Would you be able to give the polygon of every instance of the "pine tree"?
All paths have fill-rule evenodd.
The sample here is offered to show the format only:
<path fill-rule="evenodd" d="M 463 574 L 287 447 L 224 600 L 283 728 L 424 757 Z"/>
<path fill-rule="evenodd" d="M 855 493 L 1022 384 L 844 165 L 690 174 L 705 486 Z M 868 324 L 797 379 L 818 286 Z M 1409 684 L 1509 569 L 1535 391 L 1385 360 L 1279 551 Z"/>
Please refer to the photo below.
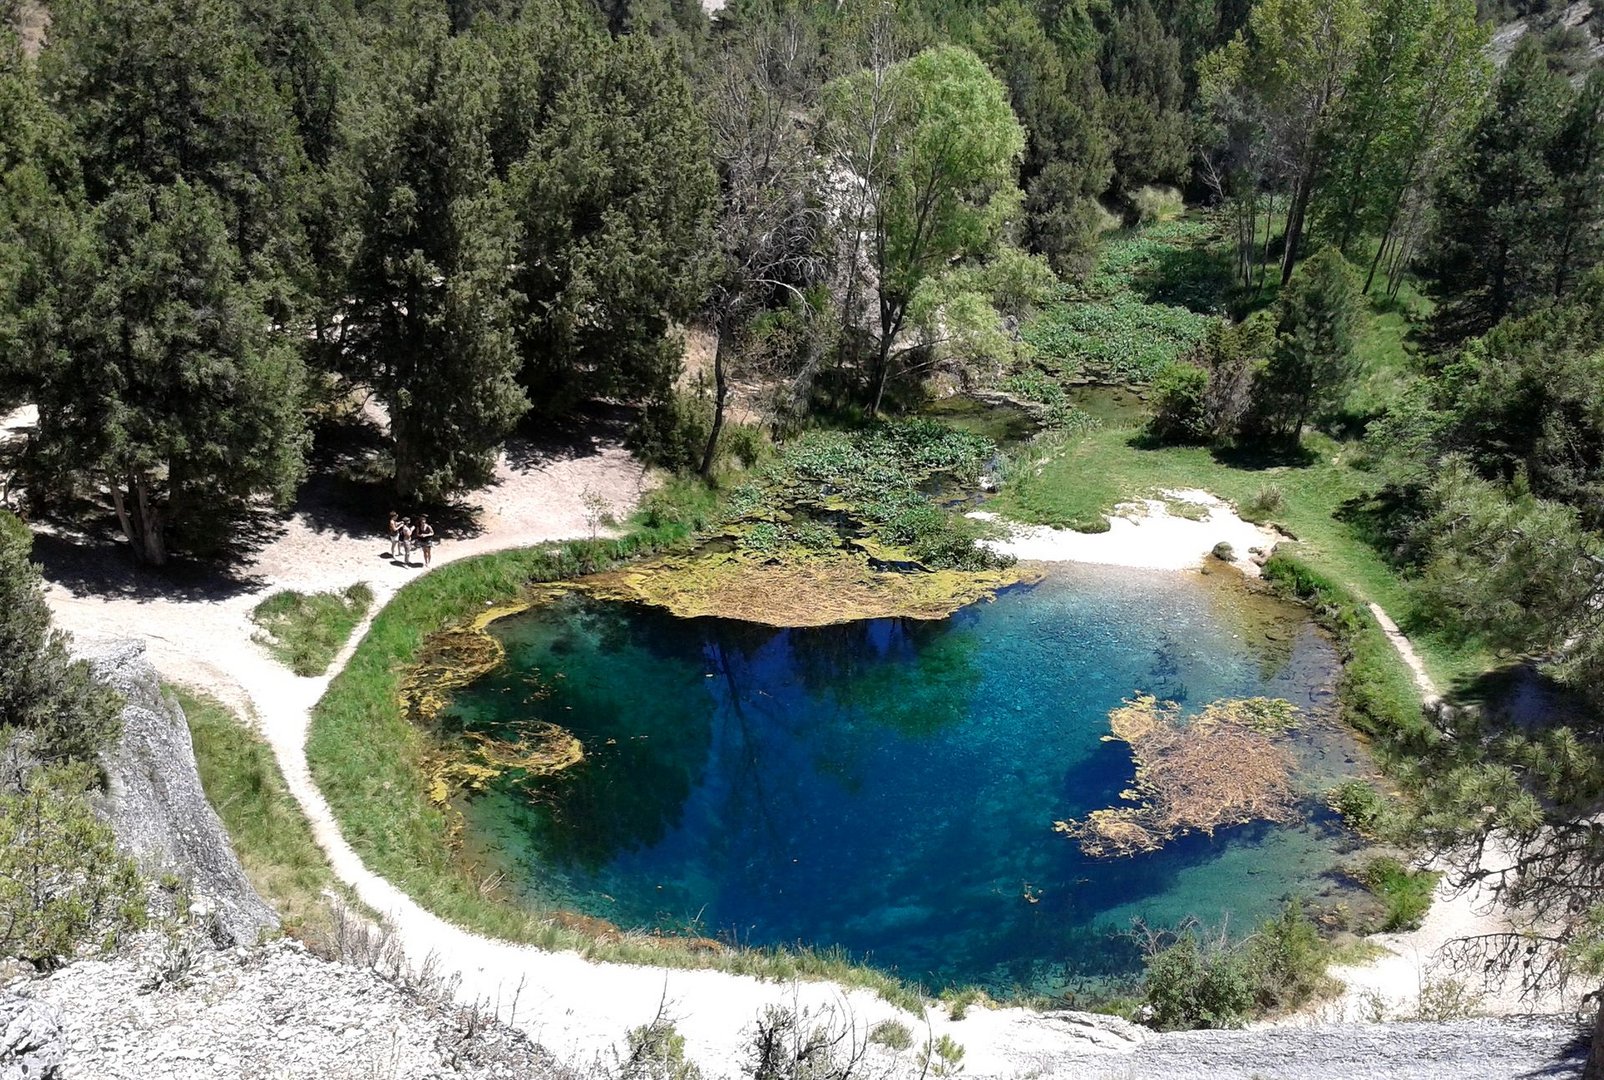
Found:
<path fill-rule="evenodd" d="M 1556 233 L 1552 247 L 1554 297 L 1563 298 L 1579 276 L 1597 264 L 1604 251 L 1604 72 L 1592 71 L 1563 119 L 1549 153 L 1549 164 L 1556 182 Z"/>
<path fill-rule="evenodd" d="M 345 373 L 372 386 L 389 413 L 394 485 L 399 495 L 434 498 L 487 483 L 492 474 L 496 449 L 528 407 L 517 384 L 512 275 L 518 231 L 493 170 L 490 137 L 498 76 L 495 58 L 475 35 L 449 37 L 444 19 L 422 15 L 393 27 L 382 49 L 384 71 L 375 73 L 360 113 L 354 156 L 363 199 L 357 211 L 359 239 L 348 277 Z"/>
<path fill-rule="evenodd" d="M 52 627 L 38 568 L 28 561 L 33 539 L 27 527 L 11 514 L 0 511 L 0 746 L 17 733 L 27 734 L 26 750 L 30 757 L 50 762 L 72 759 L 94 762 L 99 751 L 113 741 L 120 731 L 122 700 L 113 690 L 94 679 L 87 663 L 70 658 L 68 637 Z"/>
<path fill-rule="evenodd" d="M 1307 260 L 1281 295 L 1278 305 L 1276 344 L 1254 387 L 1254 411 L 1257 424 L 1271 436 L 1297 444 L 1303 429 L 1318 407 L 1337 404 L 1355 373 L 1354 344 L 1359 322 L 1361 296 L 1355 271 L 1334 248 L 1328 248 Z"/>
<path fill-rule="evenodd" d="M 62 288 L 58 331 L 42 359 L 36 399 L 40 412 L 34 466 L 50 490 L 64 490 L 74 478 L 88 477 L 109 487 L 122 526 L 138 559 L 155 564 L 165 563 L 170 540 L 177 538 L 198 551 L 225 543 L 232 527 L 261 499 L 286 505 L 302 473 L 306 437 L 302 408 L 302 365 L 295 349 L 272 334 L 263 318 L 261 293 L 240 283 L 239 255 L 230 241 L 224 210 L 212 195 L 179 179 L 168 186 L 133 186 L 96 207 L 75 247 Z"/>
<path fill-rule="evenodd" d="M 1560 193 L 1550 157 L 1560 128 L 1565 122 L 1574 96 L 1564 76 L 1551 72 L 1537 42 L 1523 39 L 1505 65 L 1487 111 L 1469 134 L 1453 168 L 1446 173 L 1436 191 L 1438 225 L 1429 261 L 1442 300 L 1438 328 L 1453 336 L 1464 337 L 1485 331 L 1505 316 L 1552 294 Z"/>

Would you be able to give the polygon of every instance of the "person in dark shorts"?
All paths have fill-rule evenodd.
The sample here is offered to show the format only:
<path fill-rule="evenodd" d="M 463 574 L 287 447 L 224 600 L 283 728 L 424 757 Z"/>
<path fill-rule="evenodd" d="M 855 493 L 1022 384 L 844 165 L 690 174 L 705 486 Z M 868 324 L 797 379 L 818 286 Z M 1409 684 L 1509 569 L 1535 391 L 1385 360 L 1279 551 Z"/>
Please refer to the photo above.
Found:
<path fill-rule="evenodd" d="M 423 563 L 426 568 L 430 565 L 435 537 L 435 531 L 426 516 L 419 514 L 416 536 L 418 543 L 422 550 Z"/>
<path fill-rule="evenodd" d="M 389 515 L 387 528 L 390 540 L 390 556 L 393 560 L 397 553 L 400 538 L 401 520 L 393 509 Z"/>

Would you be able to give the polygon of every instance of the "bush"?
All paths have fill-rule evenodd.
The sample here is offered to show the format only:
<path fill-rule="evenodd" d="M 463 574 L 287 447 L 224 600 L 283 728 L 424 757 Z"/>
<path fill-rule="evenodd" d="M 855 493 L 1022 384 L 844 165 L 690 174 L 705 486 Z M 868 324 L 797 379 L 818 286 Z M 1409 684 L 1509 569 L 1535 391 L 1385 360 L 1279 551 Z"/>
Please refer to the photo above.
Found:
<path fill-rule="evenodd" d="M 1149 1025 L 1161 1030 L 1238 1027 L 1248 1019 L 1256 1001 L 1248 960 L 1241 951 L 1219 941 L 1204 944 L 1194 930 L 1187 930 L 1174 942 L 1147 957 L 1144 964 L 1144 986 Z"/>
<path fill-rule="evenodd" d="M 643 460 L 676 473 L 693 471 L 699 467 L 712 426 L 712 405 L 704 395 L 674 392 L 649 403 L 627 441 L 627 446 Z"/>
<path fill-rule="evenodd" d="M 868 1038 L 870 1042 L 898 1052 L 908 1049 L 912 1044 L 912 1032 L 903 1022 L 892 1019 L 885 1019 L 875 1024 L 869 1031 Z"/>
<path fill-rule="evenodd" d="M 1411 869 L 1395 858 L 1380 855 L 1370 860 L 1357 876 L 1383 903 L 1384 913 L 1381 930 L 1386 932 L 1418 928 L 1430 908 L 1439 875 L 1435 872 Z"/>
<path fill-rule="evenodd" d="M 1256 523 L 1262 523 L 1273 517 L 1285 513 L 1286 501 L 1283 489 L 1275 483 L 1268 483 L 1261 486 L 1256 494 L 1239 508 L 1240 515 L 1246 520 Z"/>
<path fill-rule="evenodd" d="M 1344 781 L 1329 791 L 1326 797 L 1327 805 L 1340 816 L 1347 827 L 1362 836 L 1371 839 L 1386 839 L 1391 837 L 1397 829 L 1397 810 L 1389 799 L 1367 782 L 1356 778 Z"/>
<path fill-rule="evenodd" d="M 94 768 L 83 762 L 34 768 L 15 793 L 0 792 L 0 957 L 15 956 L 46 967 L 71 958 L 82 944 L 109 945 L 120 931 L 142 925 L 145 917 L 144 890 L 134 862 L 118 850 L 113 830 L 92 810 L 89 794 L 99 777 Z"/>
<path fill-rule="evenodd" d="M 1330 953 L 1329 946 L 1321 939 L 1318 929 L 1297 903 L 1288 901 L 1280 916 L 1267 920 L 1247 943 L 1248 961 L 1253 974 L 1256 1006 L 1260 1012 L 1281 1011 L 1295 1008 L 1338 988 L 1326 974 Z"/>
<path fill-rule="evenodd" d="M 1161 1030 L 1236 1027 L 1262 1014 L 1294 1008 L 1340 988 L 1325 972 L 1331 953 L 1316 927 L 1295 902 L 1288 902 L 1280 915 L 1265 921 L 1251 937 L 1234 944 L 1221 934 L 1204 939 L 1193 925 L 1174 935 L 1162 935 L 1154 941 L 1169 943 L 1148 949 L 1143 982 L 1148 1024 Z"/>
<path fill-rule="evenodd" d="M 1180 217 L 1186 208 L 1182 194 L 1177 188 L 1167 185 L 1145 185 L 1131 194 L 1131 203 L 1141 224 L 1168 222 Z"/>
<path fill-rule="evenodd" d="M 1233 547 L 1229 542 L 1221 541 L 1214 546 L 1211 553 L 1214 558 L 1220 561 L 1229 563 L 1235 561 L 1235 552 Z"/>
<path fill-rule="evenodd" d="M 1169 362 L 1159 369 L 1154 380 L 1154 411 L 1149 423 L 1149 430 L 1153 437 L 1165 442 L 1188 443 L 1207 442 L 1211 434 L 1205 405 L 1209 384 L 1208 372 L 1190 362 Z"/>

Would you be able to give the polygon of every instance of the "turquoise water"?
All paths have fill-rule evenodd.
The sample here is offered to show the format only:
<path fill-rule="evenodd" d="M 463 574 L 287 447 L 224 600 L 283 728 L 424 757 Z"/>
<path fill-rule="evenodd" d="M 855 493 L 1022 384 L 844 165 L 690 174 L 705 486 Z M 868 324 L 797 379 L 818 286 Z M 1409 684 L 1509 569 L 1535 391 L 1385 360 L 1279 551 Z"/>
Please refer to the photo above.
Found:
<path fill-rule="evenodd" d="M 507 737 L 521 719 L 553 720 L 583 742 L 586 761 L 553 779 L 509 781 L 467 807 L 470 841 L 501 864 L 527 900 L 602 917 L 622 926 L 673 930 L 746 943 L 834 946 L 933 987 L 977 983 L 999 990 L 1063 993 L 1139 966 L 1133 944 L 1118 934 L 1137 916 L 1170 925 L 1190 915 L 1245 928 L 1291 897 L 1325 890 L 1340 838 L 1310 799 L 1310 823 L 1291 827 L 1255 825 L 1177 840 L 1161 851 L 1127 859 L 1090 859 L 1051 825 L 1118 802 L 1133 772 L 1128 746 L 1107 740 L 1107 711 L 1138 690 L 1198 707 L 1222 696 L 1281 695 L 1312 710 L 1296 737 L 1304 788 L 1316 794 L 1356 768 L 1357 749 L 1322 715 L 1337 662 L 1330 644 L 1296 610 L 1188 576 L 1068 567 L 942 621 L 876 620 L 818 629 L 781 630 L 722 619 L 683 619 L 639 606 L 569 597 L 493 625 L 509 664 L 458 695 L 451 714 L 463 727 Z"/>

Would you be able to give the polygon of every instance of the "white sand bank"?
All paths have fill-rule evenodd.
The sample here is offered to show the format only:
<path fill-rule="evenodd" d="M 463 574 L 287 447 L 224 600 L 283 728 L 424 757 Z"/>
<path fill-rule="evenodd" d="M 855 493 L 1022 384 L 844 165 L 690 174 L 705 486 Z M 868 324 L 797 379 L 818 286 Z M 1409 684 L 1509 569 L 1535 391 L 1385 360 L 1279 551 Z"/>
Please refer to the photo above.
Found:
<path fill-rule="evenodd" d="M 1258 575 L 1258 563 L 1252 558 L 1255 551 L 1267 556 L 1282 537 L 1276 530 L 1243 520 L 1231 505 L 1204 491 L 1188 489 L 1164 492 L 1165 499 L 1146 499 L 1117 505 L 1106 532 L 1097 533 L 1006 523 L 1007 538 L 984 542 L 991 548 L 1026 561 L 1063 561 L 1162 570 L 1184 570 L 1198 568 L 1221 541 L 1230 545 L 1236 565 L 1249 574 Z M 969 516 L 986 521 L 1001 521 L 996 515 L 979 510 Z M 1197 518 L 1172 511 L 1172 505 L 1190 507 Z"/>

